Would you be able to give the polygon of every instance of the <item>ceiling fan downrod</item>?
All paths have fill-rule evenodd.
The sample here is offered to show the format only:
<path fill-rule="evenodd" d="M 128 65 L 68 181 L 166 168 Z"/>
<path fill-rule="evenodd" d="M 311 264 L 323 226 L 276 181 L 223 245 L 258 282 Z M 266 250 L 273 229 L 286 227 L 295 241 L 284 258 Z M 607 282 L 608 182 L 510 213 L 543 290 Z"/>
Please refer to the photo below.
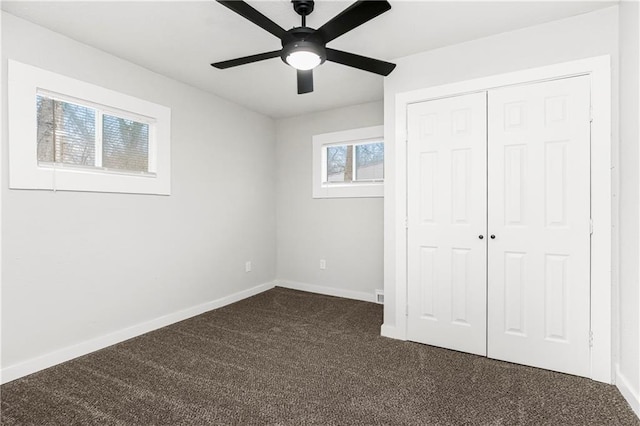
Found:
<path fill-rule="evenodd" d="M 314 9 L 314 0 L 292 0 L 293 5 L 295 12 L 299 14 L 302 18 L 302 27 L 306 27 L 306 16 L 312 13 Z"/>

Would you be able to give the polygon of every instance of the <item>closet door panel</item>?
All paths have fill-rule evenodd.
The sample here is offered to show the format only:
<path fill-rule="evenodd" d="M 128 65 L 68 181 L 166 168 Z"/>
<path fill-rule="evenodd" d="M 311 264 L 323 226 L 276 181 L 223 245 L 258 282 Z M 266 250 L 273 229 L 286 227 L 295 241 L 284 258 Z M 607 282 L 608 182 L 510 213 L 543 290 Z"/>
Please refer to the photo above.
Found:
<path fill-rule="evenodd" d="M 408 339 L 415 341 L 486 356 L 486 92 L 410 105 L 408 112 L 408 298 Z"/>
<path fill-rule="evenodd" d="M 490 236 L 488 244 L 488 357 L 589 377 L 590 265 L 590 93 L 588 75 L 546 82 L 491 90 L 488 95 L 488 232 Z"/>

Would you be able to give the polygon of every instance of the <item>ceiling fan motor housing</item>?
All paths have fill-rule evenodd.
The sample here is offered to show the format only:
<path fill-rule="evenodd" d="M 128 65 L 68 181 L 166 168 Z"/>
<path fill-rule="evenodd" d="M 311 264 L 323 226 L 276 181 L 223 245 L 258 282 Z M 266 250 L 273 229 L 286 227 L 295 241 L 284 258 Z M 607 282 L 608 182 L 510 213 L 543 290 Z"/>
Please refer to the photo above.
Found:
<path fill-rule="evenodd" d="M 322 40 L 314 29 L 307 27 L 296 27 L 286 32 L 286 33 L 282 38 L 282 44 L 281 59 L 287 64 L 286 58 L 292 53 L 298 51 L 309 51 L 317 54 L 320 59 L 321 63 L 325 62 L 327 56 L 324 41 Z"/>

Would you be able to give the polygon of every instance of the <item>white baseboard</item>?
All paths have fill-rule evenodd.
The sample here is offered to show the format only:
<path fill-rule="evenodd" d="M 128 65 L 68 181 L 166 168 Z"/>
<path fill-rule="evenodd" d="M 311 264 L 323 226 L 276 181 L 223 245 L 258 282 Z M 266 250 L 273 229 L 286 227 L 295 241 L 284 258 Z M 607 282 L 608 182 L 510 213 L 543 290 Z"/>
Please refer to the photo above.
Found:
<path fill-rule="evenodd" d="M 381 327 L 381 336 L 394 339 L 401 340 L 406 340 L 406 338 L 405 333 L 401 333 L 398 329 L 397 327 L 383 324 Z"/>
<path fill-rule="evenodd" d="M 166 326 L 239 301 L 268 290 L 275 286 L 277 282 L 268 282 L 236 293 L 173 313 L 102 336 L 98 337 L 16 364 L 3 368 L 0 372 L 0 383 L 3 384 L 27 375 L 112 345 Z"/>
<path fill-rule="evenodd" d="M 628 380 L 620 371 L 618 366 L 616 366 L 616 385 L 620 392 L 629 404 L 636 415 L 640 418 L 640 393 L 632 387 Z"/>
<path fill-rule="evenodd" d="M 375 294 L 373 291 L 370 293 L 348 290 L 332 287 L 283 280 L 277 280 L 275 285 L 279 287 L 326 295 L 339 297 L 363 301 L 375 303 Z"/>

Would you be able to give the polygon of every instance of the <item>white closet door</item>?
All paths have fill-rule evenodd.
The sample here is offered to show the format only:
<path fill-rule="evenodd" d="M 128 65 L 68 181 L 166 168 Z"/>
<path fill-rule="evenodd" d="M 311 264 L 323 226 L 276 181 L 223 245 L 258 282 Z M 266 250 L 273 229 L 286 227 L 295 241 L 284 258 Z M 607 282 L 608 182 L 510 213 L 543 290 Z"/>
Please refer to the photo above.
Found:
<path fill-rule="evenodd" d="M 428 344 L 482 355 L 486 355 L 486 110 L 486 92 L 410 105 L 408 112 L 408 313 L 408 339 Z"/>
<path fill-rule="evenodd" d="M 589 77 L 583 76 L 528 85 L 497 89 L 489 91 L 488 195 L 488 232 L 491 236 L 488 242 L 488 357 L 589 377 L 590 269 L 590 97 Z"/>

